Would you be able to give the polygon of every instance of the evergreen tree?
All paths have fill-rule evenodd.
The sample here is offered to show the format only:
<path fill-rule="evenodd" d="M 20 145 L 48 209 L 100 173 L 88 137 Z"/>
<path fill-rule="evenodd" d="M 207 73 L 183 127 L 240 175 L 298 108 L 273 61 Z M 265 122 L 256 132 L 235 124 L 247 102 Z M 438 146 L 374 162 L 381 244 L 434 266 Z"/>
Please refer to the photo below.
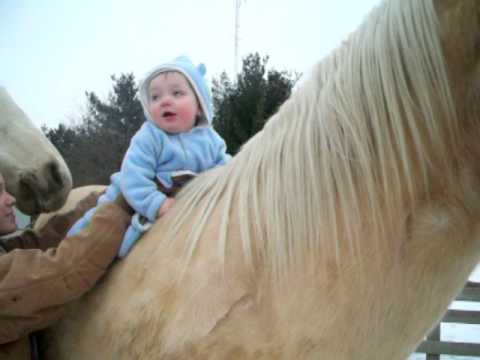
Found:
<path fill-rule="evenodd" d="M 125 152 L 133 135 L 139 128 L 144 120 L 143 110 L 139 101 L 136 97 L 137 88 L 133 74 L 123 74 L 118 77 L 112 75 L 113 89 L 106 101 L 102 101 L 94 92 L 86 92 L 87 102 L 87 113 L 83 115 L 80 125 L 69 128 L 62 124 L 55 129 L 43 129 L 44 133 L 57 148 L 65 159 L 71 171 L 76 186 L 91 184 L 108 184 L 110 175 L 119 170 Z"/>
<path fill-rule="evenodd" d="M 112 76 L 113 86 L 113 91 L 109 95 L 107 101 L 101 101 L 94 92 L 87 92 L 88 110 L 84 123 L 93 125 L 95 135 L 91 139 L 96 142 L 93 144 L 94 154 L 90 154 L 102 164 L 101 177 L 103 183 L 108 183 L 110 175 L 119 170 L 125 152 L 128 147 L 131 138 L 143 123 L 144 119 L 143 111 L 140 103 L 136 96 L 137 88 L 133 74 L 123 74 L 119 77 Z"/>
<path fill-rule="evenodd" d="M 284 71 L 270 70 L 266 71 L 268 57 L 261 58 L 259 53 L 249 55 L 243 60 L 242 71 L 238 74 L 236 83 L 231 82 L 225 72 L 220 75 L 219 79 L 214 79 L 212 92 L 215 111 L 213 123 L 215 128 L 225 140 L 230 153 L 235 154 L 244 143 L 257 132 L 262 129 L 267 119 L 277 111 L 279 106 L 290 96 L 292 89 L 298 78 L 298 74 L 293 75 Z"/>

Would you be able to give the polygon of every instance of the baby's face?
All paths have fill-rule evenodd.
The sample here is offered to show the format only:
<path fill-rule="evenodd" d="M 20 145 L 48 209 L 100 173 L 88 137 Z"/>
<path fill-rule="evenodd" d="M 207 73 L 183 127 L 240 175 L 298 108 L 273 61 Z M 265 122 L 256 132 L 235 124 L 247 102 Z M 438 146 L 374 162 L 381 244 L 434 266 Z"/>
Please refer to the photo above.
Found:
<path fill-rule="evenodd" d="M 166 72 L 160 74 L 151 81 L 149 89 L 149 102 L 148 109 L 151 117 L 155 124 L 168 133 L 177 133 L 189 131 L 194 127 L 197 115 L 200 114 L 200 108 L 194 92 L 185 76 L 178 72 Z"/>

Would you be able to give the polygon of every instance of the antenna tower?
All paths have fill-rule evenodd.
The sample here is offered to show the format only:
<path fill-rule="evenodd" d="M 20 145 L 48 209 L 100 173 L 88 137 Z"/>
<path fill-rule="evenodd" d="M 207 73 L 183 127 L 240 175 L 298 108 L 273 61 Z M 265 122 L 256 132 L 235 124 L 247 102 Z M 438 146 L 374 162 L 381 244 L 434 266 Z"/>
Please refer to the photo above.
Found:
<path fill-rule="evenodd" d="M 245 0 L 235 0 L 235 29 L 234 50 L 234 69 L 235 77 L 237 73 L 238 75 L 238 67 L 239 47 L 239 41 L 240 19 L 240 7 L 242 3 Z"/>

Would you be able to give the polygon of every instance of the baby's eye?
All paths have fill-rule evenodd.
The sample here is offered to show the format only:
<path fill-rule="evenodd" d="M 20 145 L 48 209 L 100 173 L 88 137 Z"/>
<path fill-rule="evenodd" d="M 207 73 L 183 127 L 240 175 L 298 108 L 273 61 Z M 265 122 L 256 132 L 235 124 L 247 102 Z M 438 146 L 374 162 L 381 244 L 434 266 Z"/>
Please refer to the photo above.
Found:
<path fill-rule="evenodd" d="M 151 101 L 155 101 L 158 100 L 159 96 L 157 95 L 151 95 Z"/>
<path fill-rule="evenodd" d="M 184 92 L 180 90 L 177 90 L 173 92 L 173 95 L 177 97 L 180 96 L 181 96 L 185 93 Z"/>

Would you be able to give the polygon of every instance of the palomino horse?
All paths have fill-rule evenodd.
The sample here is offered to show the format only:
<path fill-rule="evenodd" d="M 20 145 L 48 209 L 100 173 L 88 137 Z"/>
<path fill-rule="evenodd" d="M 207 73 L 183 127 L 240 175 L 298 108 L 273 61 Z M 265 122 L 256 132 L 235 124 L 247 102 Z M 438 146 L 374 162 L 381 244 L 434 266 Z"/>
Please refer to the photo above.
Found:
<path fill-rule="evenodd" d="M 17 206 L 25 213 L 32 214 L 57 210 L 63 205 L 72 186 L 72 180 L 70 172 L 62 157 L 47 139 L 31 122 L 23 111 L 17 106 L 4 88 L 0 86 L 0 171 L 3 175 L 8 189 L 17 199 Z"/>
<path fill-rule="evenodd" d="M 480 2 L 476 0 L 391 0 L 374 9 L 361 27 L 338 49 L 315 66 L 313 73 L 229 164 L 198 177 L 179 194 L 175 207 L 152 227 L 124 261 L 119 261 L 95 291 L 69 309 L 67 316 L 49 334 L 47 359 L 316 359 L 404 360 L 437 322 L 480 258 Z"/>

